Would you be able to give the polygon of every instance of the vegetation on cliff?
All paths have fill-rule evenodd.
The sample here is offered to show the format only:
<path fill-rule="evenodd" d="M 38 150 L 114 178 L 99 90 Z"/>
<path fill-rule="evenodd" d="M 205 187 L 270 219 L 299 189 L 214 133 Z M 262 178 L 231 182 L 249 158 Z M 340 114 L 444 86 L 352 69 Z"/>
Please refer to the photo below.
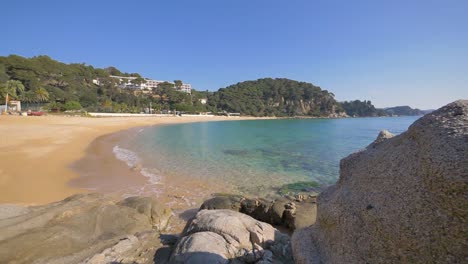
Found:
<path fill-rule="evenodd" d="M 347 101 L 341 102 L 341 106 L 344 110 L 348 116 L 355 117 L 369 117 L 382 116 L 386 116 L 387 114 L 384 110 L 375 108 L 375 107 L 371 102 L 370 100 L 366 100 L 362 101 L 358 100 L 353 100 L 355 101 Z"/>
<path fill-rule="evenodd" d="M 287 79 L 278 79 L 266 78 L 253 81 L 248 81 L 242 82 L 220 89 L 209 98 L 209 104 L 214 107 L 231 112 L 237 112 L 244 114 L 256 116 L 327 116 L 339 113 L 342 109 L 334 98 L 334 94 L 320 88 L 309 83 L 296 81 Z"/>
<path fill-rule="evenodd" d="M 389 115 L 406 116 L 412 116 L 423 115 L 431 111 L 429 110 L 424 111 L 416 108 L 417 109 L 414 109 L 408 106 L 395 106 L 397 107 L 384 108 L 385 112 Z"/>

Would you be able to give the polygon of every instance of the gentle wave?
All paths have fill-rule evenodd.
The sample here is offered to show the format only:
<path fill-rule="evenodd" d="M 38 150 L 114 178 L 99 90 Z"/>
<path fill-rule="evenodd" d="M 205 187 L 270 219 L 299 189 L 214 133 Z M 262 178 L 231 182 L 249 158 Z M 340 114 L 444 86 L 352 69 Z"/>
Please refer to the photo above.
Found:
<path fill-rule="evenodd" d="M 117 145 L 113 147 L 113 152 L 116 158 L 126 163 L 130 168 L 137 166 L 139 163 L 139 159 L 137 155 L 137 154 L 130 150 L 123 148 L 122 148 Z"/>
<path fill-rule="evenodd" d="M 141 174 L 147 178 L 148 178 L 149 183 L 154 184 L 158 184 L 160 181 L 160 177 L 156 174 L 150 171 L 151 170 L 147 168 L 143 168 L 139 165 L 141 164 L 141 160 L 140 159 L 136 153 L 130 150 L 120 147 L 117 145 L 113 147 L 113 152 L 116 158 L 126 163 L 129 167 L 134 169 L 138 169 Z"/>

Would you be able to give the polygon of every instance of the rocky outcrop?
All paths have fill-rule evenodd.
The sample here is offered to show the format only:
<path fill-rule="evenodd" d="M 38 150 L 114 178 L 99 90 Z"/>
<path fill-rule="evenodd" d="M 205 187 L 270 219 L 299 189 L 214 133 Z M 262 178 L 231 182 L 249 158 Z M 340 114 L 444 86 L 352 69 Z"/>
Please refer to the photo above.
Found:
<path fill-rule="evenodd" d="M 230 210 L 201 210 L 196 215 L 187 225 L 184 230 L 171 257 L 171 263 L 271 263 L 275 261 L 283 263 L 292 263 L 290 244 L 289 237 L 281 233 L 270 225 L 256 220 L 249 216 Z"/>
<path fill-rule="evenodd" d="M 259 198 L 248 198 L 238 195 L 227 195 L 217 196 L 206 201 L 201 205 L 200 210 L 207 209 L 211 210 L 220 209 L 227 209 L 246 214 L 257 220 L 274 225 L 281 225 L 292 230 L 309 226 L 315 223 L 316 217 L 316 196 L 313 192 L 307 195 L 301 194 L 297 195 L 294 197 L 290 196 L 271 200 Z"/>
<path fill-rule="evenodd" d="M 395 137 L 383 136 L 364 150 L 350 155 L 340 162 L 340 177 L 337 183 L 321 193 L 318 197 L 317 222 L 311 227 L 295 232 L 292 239 L 294 257 L 297 263 L 464 263 L 468 258 L 468 245 L 466 237 L 468 230 L 468 101 L 457 101 L 423 117 L 410 126 L 407 132 Z"/>
<path fill-rule="evenodd" d="M 165 230 L 169 223 L 171 216 L 171 210 L 162 206 L 158 201 L 153 198 L 149 197 L 129 197 L 118 203 L 118 205 L 127 207 L 132 208 L 136 210 L 141 214 L 148 216 L 148 219 L 156 230 L 161 231 Z"/>
<path fill-rule="evenodd" d="M 102 195 L 96 194 L 81 194 L 67 198 L 62 201 L 43 206 L 31 207 L 24 210 L 15 210 L 15 214 L 0 220 L 0 263 L 110 263 L 114 261 L 122 261 L 118 263 L 133 263 L 136 258 L 141 263 L 146 263 L 142 260 L 152 261 L 156 245 L 159 242 L 156 231 L 164 229 L 171 215 L 170 211 L 161 207 L 153 198 L 137 197 L 128 198 L 120 202 L 116 202 Z"/>

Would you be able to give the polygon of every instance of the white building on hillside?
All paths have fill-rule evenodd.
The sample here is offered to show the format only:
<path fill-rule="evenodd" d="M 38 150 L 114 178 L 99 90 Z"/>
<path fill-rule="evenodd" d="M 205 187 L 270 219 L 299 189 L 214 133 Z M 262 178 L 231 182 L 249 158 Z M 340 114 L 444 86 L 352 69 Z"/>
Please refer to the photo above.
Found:
<path fill-rule="evenodd" d="M 135 77 L 115 76 L 111 75 L 110 77 L 113 78 L 118 79 L 118 82 L 117 86 L 121 88 L 142 90 L 146 89 L 150 89 L 157 88 L 159 84 L 167 82 L 168 83 L 172 84 L 176 90 L 190 94 L 192 89 L 190 84 L 182 84 L 180 88 L 176 88 L 174 83 L 172 82 L 151 79 L 145 78 L 145 82 L 144 82 L 140 84 L 133 84 L 135 83 L 131 82 L 139 77 Z M 97 85 L 101 85 L 99 78 L 97 79 L 93 79 L 93 83 Z"/>
<path fill-rule="evenodd" d="M 176 89 L 179 91 L 184 92 L 190 94 L 191 94 L 191 89 L 192 89 L 190 84 L 182 84 L 180 88 Z"/>
<path fill-rule="evenodd" d="M 151 89 L 152 88 L 157 88 L 158 85 L 165 82 L 166 81 L 154 80 L 150 79 L 146 79 L 146 83 L 144 84 L 146 87 Z"/>

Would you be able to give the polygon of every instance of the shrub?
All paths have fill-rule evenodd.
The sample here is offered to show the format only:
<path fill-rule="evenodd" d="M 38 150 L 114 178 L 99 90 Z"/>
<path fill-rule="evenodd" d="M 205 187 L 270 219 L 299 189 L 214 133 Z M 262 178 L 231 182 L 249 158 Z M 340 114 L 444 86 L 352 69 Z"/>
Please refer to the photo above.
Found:
<path fill-rule="evenodd" d="M 80 103 L 76 101 L 68 101 L 63 105 L 63 109 L 66 111 L 74 110 L 78 110 L 82 109 L 82 107 Z"/>

